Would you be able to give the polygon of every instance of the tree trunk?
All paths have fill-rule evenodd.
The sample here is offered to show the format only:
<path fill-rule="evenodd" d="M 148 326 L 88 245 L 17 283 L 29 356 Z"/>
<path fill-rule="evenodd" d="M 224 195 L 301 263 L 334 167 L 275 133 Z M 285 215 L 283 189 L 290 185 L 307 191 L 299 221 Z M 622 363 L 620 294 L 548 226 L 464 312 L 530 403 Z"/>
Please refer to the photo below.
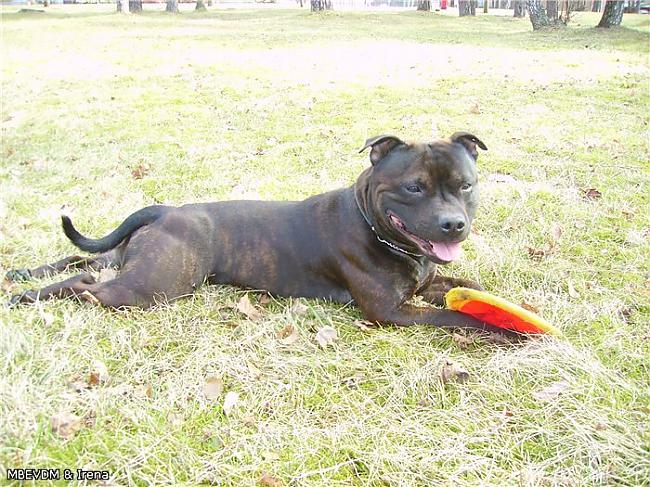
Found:
<path fill-rule="evenodd" d="M 600 12 L 601 8 L 601 0 L 594 0 L 592 4 L 592 12 Z"/>
<path fill-rule="evenodd" d="M 179 13 L 178 2 L 178 0 L 167 0 L 166 5 L 166 12 L 173 13 Z"/>
<path fill-rule="evenodd" d="M 459 0 L 458 3 L 459 12 L 459 16 L 466 16 L 470 15 L 470 1 L 468 0 Z"/>
<path fill-rule="evenodd" d="M 488 13 L 488 0 L 484 0 L 483 7 L 483 13 L 486 14 Z"/>
<path fill-rule="evenodd" d="M 470 7 L 470 15 L 475 17 L 476 13 L 477 0 L 471 0 L 469 1 Z"/>
<path fill-rule="evenodd" d="M 530 20 L 534 30 L 538 30 L 551 25 L 548 18 L 546 11 L 541 3 L 541 0 L 526 0 L 526 6 L 529 13 Z"/>
<path fill-rule="evenodd" d="M 203 0 L 197 0 L 197 2 L 195 10 L 198 11 L 206 11 L 207 9 Z"/>
<path fill-rule="evenodd" d="M 606 3 L 601 20 L 597 27 L 605 28 L 609 28 L 619 26 L 622 20 L 624 6 L 624 2 L 620 0 L 607 0 Z"/>
<path fill-rule="evenodd" d="M 313 12 L 318 11 L 329 10 L 333 10 L 332 1 L 333 0 L 311 0 L 311 11 Z"/>
<path fill-rule="evenodd" d="M 135 13 L 141 13 L 143 9 L 142 8 L 142 1 L 140 0 L 128 0 L 129 4 L 129 8 L 130 12 Z"/>
<path fill-rule="evenodd" d="M 549 21 L 550 24 L 553 24 L 558 18 L 558 1 L 556 0 L 549 0 L 545 3 L 547 3 L 546 8 L 547 17 Z"/>
<path fill-rule="evenodd" d="M 43 2 L 43 6 L 46 7 L 48 7 L 50 5 L 50 1 L 48 0 L 44 0 Z"/>
<path fill-rule="evenodd" d="M 522 18 L 525 16 L 526 8 L 523 0 L 513 0 L 514 17 L 518 18 Z"/>
<path fill-rule="evenodd" d="M 430 0 L 418 0 L 417 6 L 417 10 L 420 11 L 430 11 L 431 9 L 431 4 Z"/>

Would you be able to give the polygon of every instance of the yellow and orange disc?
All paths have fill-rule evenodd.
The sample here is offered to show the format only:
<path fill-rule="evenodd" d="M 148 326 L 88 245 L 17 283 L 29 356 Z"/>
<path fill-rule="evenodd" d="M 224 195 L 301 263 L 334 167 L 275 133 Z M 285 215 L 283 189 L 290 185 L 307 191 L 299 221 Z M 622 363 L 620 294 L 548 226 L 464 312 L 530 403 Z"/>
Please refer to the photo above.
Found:
<path fill-rule="evenodd" d="M 501 298 L 482 291 L 459 287 L 451 289 L 446 295 L 445 299 L 447 308 L 467 314 L 493 326 L 527 334 L 548 334 L 561 337 L 561 331 L 534 313 Z"/>

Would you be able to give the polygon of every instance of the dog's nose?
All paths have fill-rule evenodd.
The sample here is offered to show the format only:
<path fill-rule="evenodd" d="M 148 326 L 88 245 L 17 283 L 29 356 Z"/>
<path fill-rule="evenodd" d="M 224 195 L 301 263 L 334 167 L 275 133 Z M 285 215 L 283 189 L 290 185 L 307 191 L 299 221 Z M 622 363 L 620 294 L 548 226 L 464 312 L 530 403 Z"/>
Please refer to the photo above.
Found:
<path fill-rule="evenodd" d="M 466 223 L 462 217 L 448 217 L 440 220 L 440 225 L 442 232 L 451 236 L 457 235 L 461 233 L 465 228 Z"/>

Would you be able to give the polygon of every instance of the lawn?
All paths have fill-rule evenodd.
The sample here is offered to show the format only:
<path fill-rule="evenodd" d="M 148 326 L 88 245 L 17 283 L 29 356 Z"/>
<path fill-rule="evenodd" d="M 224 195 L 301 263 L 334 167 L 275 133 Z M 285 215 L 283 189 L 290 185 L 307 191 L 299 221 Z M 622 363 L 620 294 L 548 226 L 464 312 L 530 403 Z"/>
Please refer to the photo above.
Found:
<path fill-rule="evenodd" d="M 422 326 L 403 329 L 363 327 L 358 309 L 318 301 L 271 298 L 229 287 L 203 287 L 193 297 L 149 310 L 109 311 L 71 301 L 53 301 L 12 309 L 0 306 L 0 475 L 15 467 L 107 470 L 112 484 L 323 485 L 650 485 L 650 248 L 649 133 L 650 81 L 650 16 L 626 15 L 621 29 L 596 30 L 596 14 L 578 14 L 570 28 L 534 34 L 527 19 L 487 16 L 465 18 L 429 13 L 403 12 L 311 14 L 295 9 L 212 10 L 206 13 L 115 15 L 113 5 L 50 7 L 46 13 L 18 13 L 19 7 L 2 7 L 2 162 L 0 168 L 0 270 L 37 265 L 75 252 L 60 230 L 59 213 L 68 211 L 83 234 L 102 237 L 139 206 L 240 198 L 295 199 L 350 184 L 370 162 L 357 152 L 367 137 L 389 132 L 407 139 L 431 140 L 463 129 L 477 134 L 490 149 L 479 157 L 482 204 L 462 260 L 444 271 L 480 281 L 486 289 L 536 310 L 564 332 L 565 339 L 542 338 L 514 344 Z M 441 369 L 448 360 L 467 369 L 465 382 L 442 382 Z M 323 327 L 335 327 L 339 339 L 323 348 L 315 335 Z M 3 297 L 49 280 L 23 284 L 3 283 Z M 245 315 L 236 307 L 247 294 L 258 312 Z M 75 414 L 68 428 L 55 425 L 66 414 Z"/>

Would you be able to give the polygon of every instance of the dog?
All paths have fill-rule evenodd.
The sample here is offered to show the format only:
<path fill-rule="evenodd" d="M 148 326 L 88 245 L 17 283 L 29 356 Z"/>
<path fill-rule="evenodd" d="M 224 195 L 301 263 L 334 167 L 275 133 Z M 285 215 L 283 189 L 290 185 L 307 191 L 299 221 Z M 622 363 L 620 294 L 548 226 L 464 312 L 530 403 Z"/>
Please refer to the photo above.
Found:
<path fill-rule="evenodd" d="M 63 232 L 77 248 L 96 255 L 92 257 L 73 256 L 31 270 L 21 269 L 8 272 L 9 280 L 37 278 L 74 268 L 87 271 L 108 267 L 120 269 L 116 279 L 97 283 L 89 271 L 35 291 L 12 296 L 12 304 L 72 296 L 111 308 L 134 307 L 147 308 L 161 300 L 170 301 L 191 294 L 201 283 L 227 284 L 264 291 L 276 296 L 317 298 L 343 303 L 354 301 L 369 322 L 402 326 L 418 324 L 497 331 L 502 331 L 456 311 L 412 305 L 411 298 L 418 295 L 431 304 L 442 305 L 447 290 L 459 286 L 482 289 L 472 281 L 439 276 L 435 269 L 460 257 L 460 244 L 468 237 L 478 202 L 477 168 L 478 149 L 488 150 L 483 142 L 468 132 L 456 132 L 448 139 L 427 143 L 407 143 L 392 134 L 369 138 L 360 152 L 370 148 L 370 167 L 363 171 L 353 186 L 291 202 L 233 201 L 192 204 L 176 207 L 159 205 L 147 207 L 133 213 L 109 235 L 95 240 L 79 234 L 68 217 L 62 216 Z"/>

